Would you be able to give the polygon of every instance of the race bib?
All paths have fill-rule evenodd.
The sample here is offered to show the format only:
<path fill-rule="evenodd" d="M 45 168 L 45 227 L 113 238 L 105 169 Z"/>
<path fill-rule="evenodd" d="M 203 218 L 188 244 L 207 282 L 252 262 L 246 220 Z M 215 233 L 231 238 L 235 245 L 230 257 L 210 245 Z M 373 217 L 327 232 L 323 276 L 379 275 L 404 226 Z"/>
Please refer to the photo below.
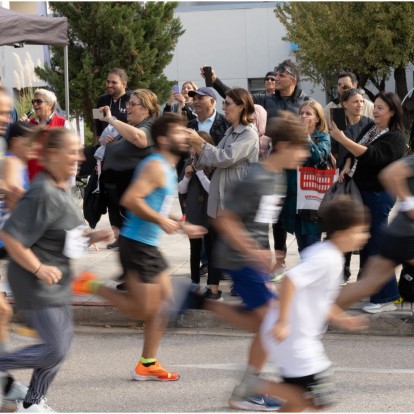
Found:
<path fill-rule="evenodd" d="M 254 221 L 258 223 L 275 223 L 278 219 L 282 206 L 283 197 L 274 193 L 273 195 L 266 195 L 262 196 L 259 205 Z"/>
<path fill-rule="evenodd" d="M 83 256 L 88 248 L 89 242 L 89 237 L 85 235 L 85 230 L 89 228 L 85 225 L 81 225 L 71 230 L 66 230 L 65 245 L 64 244 L 63 254 L 67 257 L 71 259 L 77 259 Z"/>

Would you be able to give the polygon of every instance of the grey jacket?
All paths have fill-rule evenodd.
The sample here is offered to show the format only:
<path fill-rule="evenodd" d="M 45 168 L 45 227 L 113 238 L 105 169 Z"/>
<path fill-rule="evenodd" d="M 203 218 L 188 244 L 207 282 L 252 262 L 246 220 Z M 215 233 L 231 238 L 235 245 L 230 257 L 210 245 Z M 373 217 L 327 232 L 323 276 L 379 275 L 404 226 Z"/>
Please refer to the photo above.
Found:
<path fill-rule="evenodd" d="M 206 144 L 205 148 L 200 155 L 196 165 L 197 168 L 214 167 L 215 169 L 211 179 L 207 210 L 207 216 L 214 218 L 220 214 L 224 207 L 225 202 L 225 198 L 229 193 L 229 189 L 236 183 L 242 180 L 246 174 L 250 164 L 258 162 L 259 146 L 259 139 L 257 130 L 252 124 L 246 125 L 239 124 L 236 128 L 230 127 L 226 132 L 222 139 L 216 147 L 210 144 Z"/>

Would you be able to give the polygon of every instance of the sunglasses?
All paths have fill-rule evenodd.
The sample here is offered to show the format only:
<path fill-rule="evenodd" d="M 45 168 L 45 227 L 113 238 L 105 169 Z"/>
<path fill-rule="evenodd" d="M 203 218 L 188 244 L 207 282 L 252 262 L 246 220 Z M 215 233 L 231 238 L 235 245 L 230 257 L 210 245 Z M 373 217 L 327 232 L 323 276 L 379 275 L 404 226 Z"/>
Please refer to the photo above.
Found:
<path fill-rule="evenodd" d="M 363 95 L 364 93 L 365 92 L 359 89 L 355 89 L 353 88 L 351 89 L 345 89 L 341 97 L 341 100 L 344 101 L 345 99 L 345 102 L 348 98 L 357 94 Z"/>
<path fill-rule="evenodd" d="M 45 102 L 44 100 L 40 99 L 32 99 L 31 101 L 32 105 L 40 105 L 44 102 Z"/>
<path fill-rule="evenodd" d="M 274 72 L 279 73 L 283 73 L 285 71 L 296 79 L 297 77 L 293 72 L 293 70 L 287 66 L 281 64 L 280 66 L 275 67 Z"/>
<path fill-rule="evenodd" d="M 265 81 L 275 81 L 275 77 L 269 76 L 265 78 Z"/>

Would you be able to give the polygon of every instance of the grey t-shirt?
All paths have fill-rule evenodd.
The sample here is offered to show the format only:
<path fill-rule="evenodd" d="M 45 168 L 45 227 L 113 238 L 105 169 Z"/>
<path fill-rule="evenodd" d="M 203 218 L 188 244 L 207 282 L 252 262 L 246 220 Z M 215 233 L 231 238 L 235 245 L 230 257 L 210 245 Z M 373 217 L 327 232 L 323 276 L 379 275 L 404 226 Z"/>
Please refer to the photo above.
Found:
<path fill-rule="evenodd" d="M 104 170 L 127 171 L 134 170 L 140 160 L 141 160 L 152 152 L 152 148 L 154 144 L 150 132 L 153 121 L 153 119 L 146 119 L 135 127 L 141 130 L 146 134 L 147 140 L 147 148 L 139 148 L 122 137 L 121 137 L 116 141 L 107 146 L 105 151 L 104 166 Z"/>
<path fill-rule="evenodd" d="M 414 236 L 414 221 L 410 218 L 403 212 L 399 212 L 394 219 L 389 225 L 388 230 L 391 234 L 397 235 L 402 237 L 407 236 Z M 414 174 L 414 158 L 414 154 L 406 157 L 403 160 L 413 173 Z M 411 193 L 414 194 L 414 175 L 412 177 L 408 178 L 407 182 Z"/>
<path fill-rule="evenodd" d="M 25 247 L 30 248 L 43 264 L 55 266 L 61 270 L 63 275 L 58 284 L 48 285 L 33 274 L 23 268 L 10 258 L 8 269 L 8 280 L 14 294 L 16 305 L 22 309 L 27 309 L 45 306 L 56 306 L 68 304 L 71 298 L 71 290 L 70 279 L 71 275 L 69 259 L 63 253 L 66 237 L 66 232 L 75 228 L 82 224 L 72 200 L 69 191 L 61 190 L 51 184 L 44 173 L 39 173 L 29 189 L 17 205 L 10 218 L 4 225 L 4 231 L 22 243 Z"/>
<path fill-rule="evenodd" d="M 267 170 L 260 164 L 253 164 L 244 179 L 234 187 L 230 197 L 226 198 L 225 208 L 239 216 L 251 237 L 255 239 L 257 243 L 265 249 L 269 249 L 269 224 L 277 222 L 286 193 L 286 177 L 285 172 L 274 173 Z M 233 270 L 238 269 L 248 264 L 248 260 L 229 246 L 221 237 L 216 244 L 214 257 L 215 259 L 214 266 L 223 269 Z"/>

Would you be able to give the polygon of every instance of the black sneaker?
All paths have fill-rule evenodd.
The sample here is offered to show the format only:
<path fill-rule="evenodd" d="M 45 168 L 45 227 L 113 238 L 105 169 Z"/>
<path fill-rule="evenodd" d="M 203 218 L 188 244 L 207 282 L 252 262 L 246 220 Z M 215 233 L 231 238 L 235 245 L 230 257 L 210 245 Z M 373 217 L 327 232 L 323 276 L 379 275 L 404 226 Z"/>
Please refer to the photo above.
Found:
<path fill-rule="evenodd" d="M 208 265 L 202 265 L 200 268 L 200 276 L 202 277 L 207 275 L 208 273 Z"/>
<path fill-rule="evenodd" d="M 236 297 L 240 296 L 237 292 L 234 287 L 234 283 L 231 287 L 230 292 L 230 294 L 232 297 Z"/>
<path fill-rule="evenodd" d="M 108 250 L 109 249 L 115 249 L 119 248 L 119 244 L 118 240 L 113 241 L 115 242 L 109 244 L 106 246 Z"/>
<path fill-rule="evenodd" d="M 222 291 L 220 290 L 219 289 L 217 293 L 213 293 L 209 287 L 204 293 L 203 296 L 206 299 L 216 300 L 219 301 L 223 301 L 222 295 Z"/>

